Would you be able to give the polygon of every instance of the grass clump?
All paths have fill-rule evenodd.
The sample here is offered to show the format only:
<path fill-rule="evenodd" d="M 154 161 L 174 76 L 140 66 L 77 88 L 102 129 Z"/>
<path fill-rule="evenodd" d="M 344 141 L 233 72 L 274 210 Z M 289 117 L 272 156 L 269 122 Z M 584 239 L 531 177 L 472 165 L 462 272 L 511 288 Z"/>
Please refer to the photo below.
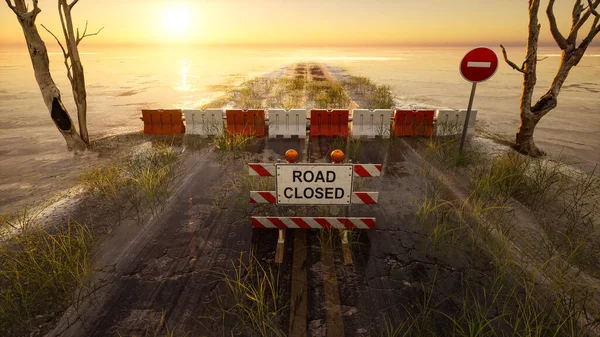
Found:
<path fill-rule="evenodd" d="M 268 107 L 273 108 L 282 108 L 286 109 L 303 108 L 304 100 L 304 92 L 307 85 L 307 80 L 303 77 L 280 77 L 275 84 L 268 100 Z"/>
<path fill-rule="evenodd" d="M 482 256 L 490 260 L 494 270 L 482 273 L 475 279 L 466 279 L 461 287 L 465 290 L 455 303 L 456 311 L 444 311 L 432 322 L 444 322 L 449 336 L 595 336 L 600 325 L 597 308 L 597 287 L 578 277 L 580 269 L 593 275 L 598 266 L 598 212 L 599 178 L 593 173 L 574 172 L 562 163 L 531 158 L 512 152 L 489 157 L 485 160 L 479 160 L 484 157 L 474 151 L 476 160 L 469 163 L 461 171 L 470 181 L 471 195 L 465 200 L 447 200 L 443 197 L 448 194 L 442 184 L 431 183 L 423 202 L 417 205 L 417 225 L 427 232 L 433 248 L 440 251 L 470 252 L 469 256 Z M 445 169 L 455 169 L 454 144 L 434 143 L 440 147 L 429 147 L 429 155 L 439 163 L 446 163 Z M 519 224 L 514 210 L 527 207 L 541 226 Z M 519 247 L 518 255 L 513 247 Z M 411 321 L 402 323 L 410 326 Z"/>
<path fill-rule="evenodd" d="M 349 80 L 344 80 L 343 85 L 350 94 L 359 104 L 362 107 L 370 109 L 390 109 L 394 107 L 394 100 L 395 98 L 391 91 L 391 87 L 387 85 L 378 85 L 366 77 L 362 77 L 350 76 Z"/>
<path fill-rule="evenodd" d="M 251 191 L 270 191 L 275 190 L 275 181 L 274 177 L 268 177 L 250 176 L 247 172 L 242 174 L 235 174 L 224 185 L 219 187 L 215 192 L 215 197 L 212 205 L 218 209 L 232 208 L 246 216 L 250 214 L 251 210 L 262 211 L 268 210 L 273 205 L 267 204 L 250 204 L 249 197 Z"/>
<path fill-rule="evenodd" d="M 287 308 L 287 303 L 283 299 L 279 273 L 270 267 L 263 266 L 252 253 L 247 254 L 241 253 L 237 263 L 232 261 L 232 271 L 215 272 L 218 278 L 217 282 L 222 292 L 217 298 L 217 305 L 214 309 L 215 315 L 207 317 L 200 317 L 201 320 L 210 322 L 207 330 L 215 332 L 219 331 L 224 335 L 228 335 L 234 331 L 245 336 L 276 337 L 282 337 L 287 335 L 279 327 L 284 312 Z"/>
<path fill-rule="evenodd" d="M 327 109 L 333 109 L 340 108 L 344 109 L 348 107 L 351 101 L 344 88 L 341 83 L 329 81 L 318 81 L 314 82 L 309 82 L 307 89 L 307 104 L 308 108 Z"/>
<path fill-rule="evenodd" d="M 92 271 L 90 258 L 94 243 L 92 232 L 86 225 L 70 220 L 65 224 L 58 224 L 44 229 L 39 225 L 37 215 L 30 215 L 26 208 L 22 213 L 14 215 L 6 214 L 0 218 L 0 231 L 3 241 L 0 247 L 0 328 L 2 336 L 35 336 L 41 334 L 41 330 L 48 328 L 55 318 L 71 305 L 76 305 L 82 297 L 91 290 L 87 280 Z"/>
<path fill-rule="evenodd" d="M 276 83 L 274 79 L 262 77 L 251 79 L 244 81 L 240 86 L 230 90 L 228 93 L 228 101 L 233 103 L 236 107 L 244 109 L 256 109 L 267 108 L 266 101 L 273 87 Z"/>
<path fill-rule="evenodd" d="M 95 168 L 85 173 L 80 177 L 80 181 L 92 193 L 106 201 L 112 209 L 116 210 L 120 220 L 121 214 L 129 210 L 134 211 L 140 224 L 149 214 L 154 215 L 164 207 L 164 203 L 171 192 L 171 183 L 175 178 L 177 165 L 180 154 L 175 151 L 171 145 L 159 144 L 140 150 L 122 162 L 103 167 Z"/>
<path fill-rule="evenodd" d="M 250 150 L 254 137 L 255 136 L 241 133 L 232 133 L 224 129 L 223 132 L 215 136 L 213 136 L 211 141 L 217 150 L 230 153 L 232 152 L 235 153 L 244 152 Z"/>

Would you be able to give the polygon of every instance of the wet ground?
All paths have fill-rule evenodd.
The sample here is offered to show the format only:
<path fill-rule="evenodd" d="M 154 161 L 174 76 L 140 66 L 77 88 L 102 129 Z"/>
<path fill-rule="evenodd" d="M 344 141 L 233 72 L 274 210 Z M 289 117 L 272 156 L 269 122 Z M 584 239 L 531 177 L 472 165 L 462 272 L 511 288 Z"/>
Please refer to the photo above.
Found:
<path fill-rule="evenodd" d="M 201 150 L 188 155 L 185 165 L 187 174 L 162 214 L 143 226 L 121 224 L 103 245 L 99 259 L 102 267 L 91 302 L 78 308 L 78 314 L 67 315 L 49 336 L 88 336 L 143 335 L 164 316 L 166 324 L 161 329 L 174 328 L 179 333 L 190 332 L 190 336 L 215 336 L 231 330 L 238 336 L 233 320 L 216 325 L 201 318 L 214 315 L 222 290 L 216 272 L 231 270 L 242 252 L 252 251 L 264 265 L 279 270 L 283 302 L 289 302 L 295 230 L 287 230 L 284 260 L 281 265 L 274 264 L 277 230 L 251 229 L 249 215 L 282 215 L 287 209 L 274 206 L 253 208 L 235 201 L 249 193 L 245 190 L 230 191 L 224 203 L 216 202 L 217 196 L 232 176 L 247 173 L 247 162 L 270 162 L 282 158 L 287 149 L 294 148 L 300 152 L 300 161 L 328 162 L 327 153 L 340 146 L 354 163 L 384 163 L 383 176 L 355 183 L 362 191 L 380 191 L 379 205 L 353 205 L 351 209 L 333 208 L 311 208 L 308 215 L 321 216 L 338 215 L 375 216 L 377 220 L 376 230 L 353 231 L 350 241 L 354 265 L 344 265 L 338 237 L 334 236 L 333 253 L 339 291 L 344 335 L 349 336 L 370 336 L 379 332 L 383 325 L 384 314 L 397 323 L 406 315 L 406 310 L 423 299 L 424 290 L 435 285 L 440 295 L 449 297 L 461 291 L 461 279 L 467 274 L 476 274 L 485 270 L 486 261 L 473 261 L 464 251 L 451 254 L 429 249 L 427 235 L 415 225 L 415 210 L 426 189 L 426 178 L 419 173 L 419 160 L 403 141 L 375 139 L 348 144 L 338 139 L 313 138 L 309 139 L 255 139 L 251 152 L 232 156 L 221 156 L 214 150 Z M 308 310 L 306 323 L 309 336 L 328 336 L 325 299 L 323 276 L 322 233 L 310 229 L 307 238 L 308 255 L 307 260 Z M 278 314 L 277 325 L 287 335 L 290 309 Z M 446 305 L 452 311 L 451 301 Z"/>

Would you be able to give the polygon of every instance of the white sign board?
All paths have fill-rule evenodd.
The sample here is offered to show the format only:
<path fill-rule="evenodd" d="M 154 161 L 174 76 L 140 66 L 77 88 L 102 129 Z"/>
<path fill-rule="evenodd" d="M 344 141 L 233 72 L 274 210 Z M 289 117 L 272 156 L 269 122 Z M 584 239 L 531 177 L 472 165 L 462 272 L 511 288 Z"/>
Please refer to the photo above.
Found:
<path fill-rule="evenodd" d="M 353 168 L 353 164 L 309 164 L 276 164 L 276 181 L 277 205 L 349 205 L 351 202 L 352 188 Z"/>

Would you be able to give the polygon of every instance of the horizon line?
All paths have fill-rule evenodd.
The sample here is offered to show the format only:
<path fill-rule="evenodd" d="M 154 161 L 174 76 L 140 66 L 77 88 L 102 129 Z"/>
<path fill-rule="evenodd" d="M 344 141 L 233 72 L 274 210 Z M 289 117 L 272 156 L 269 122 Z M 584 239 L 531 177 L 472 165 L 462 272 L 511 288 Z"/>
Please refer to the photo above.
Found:
<path fill-rule="evenodd" d="M 480 42 L 475 42 L 469 43 L 465 42 L 457 43 L 429 43 L 415 44 L 387 43 L 383 44 L 379 43 L 365 44 L 366 43 L 346 44 L 307 44 L 299 43 L 295 44 L 291 43 L 192 43 L 155 43 L 147 42 L 145 43 L 97 43 L 83 46 L 88 47 L 161 47 L 204 47 L 227 48 L 310 48 L 318 49 L 321 48 L 421 48 L 425 47 L 430 48 L 476 47 L 480 46 L 495 47 L 500 47 L 501 44 L 507 47 L 526 47 L 526 43 L 522 42 L 509 42 L 505 43 L 491 42 L 486 43 Z M 0 43 L 0 46 L 15 47 L 20 47 L 24 45 L 24 41 L 20 42 L 16 42 Z M 537 44 L 540 47 L 554 47 L 560 49 L 556 43 L 546 42 Z M 60 47 L 55 42 L 46 43 L 46 47 Z M 591 44 L 589 47 L 600 47 L 600 41 Z"/>

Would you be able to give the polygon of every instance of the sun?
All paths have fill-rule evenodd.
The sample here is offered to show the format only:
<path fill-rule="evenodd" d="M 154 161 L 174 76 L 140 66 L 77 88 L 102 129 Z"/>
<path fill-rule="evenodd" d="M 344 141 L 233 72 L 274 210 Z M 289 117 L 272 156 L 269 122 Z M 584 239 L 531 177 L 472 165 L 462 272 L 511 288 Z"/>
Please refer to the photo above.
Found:
<path fill-rule="evenodd" d="M 168 33 L 185 36 L 189 31 L 189 13 L 187 9 L 183 7 L 179 7 L 177 8 L 168 8 L 165 13 L 163 19 L 164 28 Z"/>

